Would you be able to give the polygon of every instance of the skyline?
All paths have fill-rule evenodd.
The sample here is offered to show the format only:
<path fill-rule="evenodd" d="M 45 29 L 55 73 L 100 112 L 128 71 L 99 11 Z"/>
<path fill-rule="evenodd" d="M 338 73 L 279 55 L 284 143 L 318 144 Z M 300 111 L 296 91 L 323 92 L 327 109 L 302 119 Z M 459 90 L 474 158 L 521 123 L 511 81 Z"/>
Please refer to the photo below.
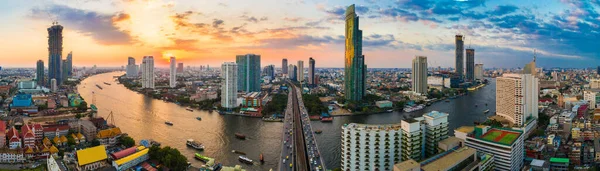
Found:
<path fill-rule="evenodd" d="M 55 17 L 63 28 L 63 52 L 74 51 L 74 66 L 124 66 L 129 55 L 141 61 L 142 56 L 156 56 L 156 67 L 168 67 L 169 56 L 176 56 L 178 61 L 190 66 L 207 65 L 219 66 L 223 62 L 235 61 L 235 55 L 251 53 L 263 56 L 263 66 L 274 64 L 279 68 L 282 57 L 292 61 L 305 60 L 312 57 L 321 64 L 317 68 L 334 67 L 343 68 L 344 44 L 344 9 L 353 3 L 357 6 L 357 12 L 361 19 L 361 28 L 364 32 L 364 47 L 365 63 L 372 68 L 410 68 L 412 58 L 416 55 L 428 56 L 430 67 L 454 67 L 454 37 L 458 32 L 465 36 L 464 49 L 471 47 L 477 51 L 474 63 L 483 63 L 486 68 L 499 67 L 519 67 L 532 60 L 534 48 L 538 53 L 538 67 L 596 67 L 592 64 L 599 62 L 595 39 L 600 33 L 594 31 L 600 24 L 599 1 L 579 2 L 574 1 L 530 2 L 507 1 L 503 2 L 478 0 L 465 2 L 447 1 L 399 1 L 395 2 L 363 1 L 348 2 L 340 1 L 321 2 L 297 1 L 284 3 L 263 1 L 273 6 L 251 6 L 246 2 L 142 1 L 130 0 L 126 1 L 100 2 L 45 1 L 32 3 L 20 2 L 6 2 L 0 18 L 12 25 L 0 29 L 4 38 L 0 43 L 10 45 L 1 47 L 6 54 L 20 60 L 7 60 L 2 67 L 33 67 L 39 58 L 48 64 L 46 31 Z"/>

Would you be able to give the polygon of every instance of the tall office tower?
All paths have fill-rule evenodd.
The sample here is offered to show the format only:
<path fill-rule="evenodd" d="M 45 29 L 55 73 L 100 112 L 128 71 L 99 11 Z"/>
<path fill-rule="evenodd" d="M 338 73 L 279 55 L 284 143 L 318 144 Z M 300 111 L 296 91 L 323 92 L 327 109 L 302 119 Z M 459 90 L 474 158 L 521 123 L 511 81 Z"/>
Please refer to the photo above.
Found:
<path fill-rule="evenodd" d="M 275 74 L 275 68 L 274 70 L 275 66 L 273 65 L 268 65 L 264 67 L 263 72 L 264 75 L 270 77 L 272 79 L 273 79 L 275 75 L 274 72 Z"/>
<path fill-rule="evenodd" d="M 67 60 L 62 60 L 61 65 L 61 77 L 63 80 L 61 81 L 67 81 L 68 75 L 68 68 L 67 64 L 68 64 Z"/>
<path fill-rule="evenodd" d="M 463 48 L 464 43 L 463 39 L 463 35 L 456 35 L 455 38 L 455 47 L 456 45 L 455 53 L 456 57 L 455 58 L 455 62 L 456 76 L 457 74 L 459 78 L 463 78 L 464 76 L 463 71 L 464 73 L 464 46 Z"/>
<path fill-rule="evenodd" d="M 347 8 L 345 15 L 345 61 L 344 80 L 344 84 L 345 98 L 349 100 L 360 101 L 364 97 L 365 93 L 365 87 L 366 69 L 367 67 L 364 62 L 364 56 L 362 53 L 362 30 L 359 30 L 359 19 L 355 12 L 355 5 L 353 4 Z"/>
<path fill-rule="evenodd" d="M 178 63 L 177 69 L 177 73 L 183 73 L 184 71 L 184 64 L 182 63 Z"/>
<path fill-rule="evenodd" d="M 448 138 L 448 123 L 449 125 L 448 118 L 449 115 L 450 114 L 436 111 L 432 111 L 423 115 L 424 119 L 424 124 L 425 126 L 424 133 L 426 141 L 425 142 L 425 156 L 422 157 L 428 158 L 438 153 L 438 143 L 444 139 Z"/>
<path fill-rule="evenodd" d="M 73 67 L 72 66 L 73 60 L 72 62 L 73 58 L 72 60 L 73 55 L 72 52 L 73 51 L 69 52 L 66 59 L 67 73 L 66 75 L 70 77 L 72 76 Z"/>
<path fill-rule="evenodd" d="M 238 68 L 238 81 L 237 85 L 239 90 L 247 92 L 260 92 L 260 84 L 261 66 L 260 55 L 250 54 L 236 56 L 236 61 Z"/>
<path fill-rule="evenodd" d="M 286 58 L 285 57 L 282 61 L 282 73 L 285 74 L 283 75 L 288 74 L 288 62 Z"/>
<path fill-rule="evenodd" d="M 288 76 L 291 80 L 295 80 L 295 72 L 294 67 L 296 67 L 292 64 L 289 64 L 288 69 Z"/>
<path fill-rule="evenodd" d="M 412 71 L 411 75 L 412 81 L 412 88 L 413 92 L 424 94 L 426 94 L 428 90 L 427 87 L 427 73 L 428 75 L 427 68 L 427 57 L 423 56 L 417 56 L 413 59 L 412 64 Z"/>
<path fill-rule="evenodd" d="M 135 59 L 132 57 L 128 57 L 128 65 L 126 67 L 126 77 L 131 78 L 137 77 L 138 75 L 138 67 L 135 63 Z"/>
<path fill-rule="evenodd" d="M 298 81 L 298 67 L 294 65 L 293 68 L 293 79 L 294 81 Z"/>
<path fill-rule="evenodd" d="M 48 48 L 49 52 L 48 69 L 48 81 L 54 78 L 59 86 L 62 81 L 61 75 L 62 51 L 63 49 L 62 44 L 63 38 L 62 33 L 63 27 L 55 22 L 53 22 L 53 25 L 47 29 L 48 33 L 48 43 L 49 47 Z"/>
<path fill-rule="evenodd" d="M 481 80 L 485 79 L 483 77 L 484 70 L 483 69 L 483 64 L 475 64 L 474 71 L 474 76 L 475 80 Z"/>
<path fill-rule="evenodd" d="M 176 59 L 173 55 L 171 58 L 170 56 L 170 64 L 169 85 L 172 88 L 176 87 L 177 83 L 176 76 Z"/>
<path fill-rule="evenodd" d="M 38 60 L 37 62 L 36 71 L 36 80 L 38 85 L 46 85 L 46 83 L 44 77 L 44 62 L 42 60 Z"/>
<path fill-rule="evenodd" d="M 513 127 L 523 127 L 531 119 L 538 119 L 538 96 L 539 92 L 538 83 L 538 78 L 537 78 L 531 74 L 504 74 L 503 76 L 496 79 L 496 114 L 506 119 L 515 125 Z M 525 130 L 526 134 L 529 130 Z"/>
<path fill-rule="evenodd" d="M 470 48 L 466 49 L 466 79 L 472 82 L 473 82 L 475 78 L 474 73 L 474 69 L 475 65 L 474 62 L 475 50 L 473 49 Z"/>
<path fill-rule="evenodd" d="M 51 92 L 57 92 L 58 88 L 57 82 L 55 78 L 51 78 L 53 79 L 50 79 L 50 84 Z"/>
<path fill-rule="evenodd" d="M 153 56 L 144 56 L 143 60 L 142 61 L 142 88 L 146 88 L 153 89 L 155 88 L 154 75 L 154 61 Z"/>
<path fill-rule="evenodd" d="M 308 77 L 308 81 L 309 85 L 313 86 L 314 84 L 315 86 L 315 60 L 312 57 L 310 58 L 309 59 Z"/>
<path fill-rule="evenodd" d="M 597 69 L 597 74 L 600 74 L 600 66 L 598 66 Z"/>
<path fill-rule="evenodd" d="M 523 70 L 523 74 L 530 74 L 535 76 L 537 75 L 536 68 L 536 58 L 535 49 L 534 52 L 533 61 L 525 65 L 524 69 Z"/>
<path fill-rule="evenodd" d="M 401 157 L 402 138 L 401 129 L 401 124 L 394 124 L 384 125 L 351 123 L 342 126 L 342 143 L 341 170 L 393 170 L 393 166 L 395 162 L 399 162 Z"/>
<path fill-rule="evenodd" d="M 222 64 L 221 73 L 221 106 L 225 108 L 233 108 L 237 107 L 237 93 L 238 89 L 237 85 L 238 73 L 238 66 L 236 63 L 232 62 L 226 62 Z"/>
<path fill-rule="evenodd" d="M 302 60 L 299 60 L 297 66 L 297 81 L 301 83 L 304 81 L 304 71 L 303 64 L 304 64 Z"/>

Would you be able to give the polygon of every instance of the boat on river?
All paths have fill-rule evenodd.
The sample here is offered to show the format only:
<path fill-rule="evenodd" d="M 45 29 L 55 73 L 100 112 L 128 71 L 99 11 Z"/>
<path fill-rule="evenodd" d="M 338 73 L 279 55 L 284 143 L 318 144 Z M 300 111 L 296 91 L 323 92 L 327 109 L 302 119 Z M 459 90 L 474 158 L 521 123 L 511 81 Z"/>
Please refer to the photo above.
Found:
<path fill-rule="evenodd" d="M 260 162 L 263 163 L 264 163 L 264 158 L 262 153 L 260 153 L 259 158 Z"/>
<path fill-rule="evenodd" d="M 173 126 L 173 123 L 169 121 L 166 121 L 165 123 L 166 125 Z"/>
<path fill-rule="evenodd" d="M 196 119 L 200 121 L 201 119 L 201 117 L 196 117 Z"/>
<path fill-rule="evenodd" d="M 318 130 L 314 131 L 314 133 L 318 134 L 322 133 L 322 130 Z"/>
<path fill-rule="evenodd" d="M 483 113 L 487 113 L 491 110 L 487 109 L 484 111 L 483 112 Z"/>
<path fill-rule="evenodd" d="M 105 85 L 109 85 L 109 86 L 113 84 L 111 84 L 106 82 L 104 82 Z"/>
<path fill-rule="evenodd" d="M 246 153 L 241 151 L 233 150 L 232 151 L 232 152 L 238 154 L 242 155 L 246 155 Z"/>
<path fill-rule="evenodd" d="M 100 85 L 96 84 L 96 87 L 102 90 L 103 89 Z"/>
<path fill-rule="evenodd" d="M 193 112 L 193 109 L 189 107 L 188 107 L 185 109 L 191 112 Z"/>
<path fill-rule="evenodd" d="M 235 137 L 239 139 L 246 139 L 246 136 L 240 133 L 235 133 Z"/>
<path fill-rule="evenodd" d="M 191 147 L 197 150 L 204 150 L 204 146 L 200 143 L 197 142 L 192 139 L 188 139 L 186 142 L 186 145 L 189 147 Z"/>
<path fill-rule="evenodd" d="M 250 159 L 244 156 L 239 156 L 239 161 L 246 164 L 253 164 L 253 160 Z"/>
<path fill-rule="evenodd" d="M 275 117 L 277 116 L 273 116 L 271 117 L 270 117 L 266 118 L 268 117 L 263 117 L 262 120 L 266 122 L 282 122 L 283 120 L 279 118 Z"/>
<path fill-rule="evenodd" d="M 194 155 L 195 158 L 204 162 L 207 162 L 214 159 L 211 158 L 206 156 L 204 156 L 198 153 L 195 153 L 195 157 Z"/>

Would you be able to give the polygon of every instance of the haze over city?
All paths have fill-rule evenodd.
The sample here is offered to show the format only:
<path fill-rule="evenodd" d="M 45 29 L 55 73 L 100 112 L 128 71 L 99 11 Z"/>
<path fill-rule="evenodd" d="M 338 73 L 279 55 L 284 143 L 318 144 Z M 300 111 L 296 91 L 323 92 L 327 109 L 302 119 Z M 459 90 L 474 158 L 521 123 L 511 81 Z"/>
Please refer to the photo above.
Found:
<path fill-rule="evenodd" d="M 178 61 L 191 65 L 207 65 L 218 66 L 224 61 L 234 61 L 236 54 L 254 53 L 262 56 L 263 65 L 279 63 L 281 58 L 287 58 L 293 61 L 312 57 L 321 63 L 316 67 L 343 67 L 344 45 L 343 12 L 349 1 L 195 1 L 124 0 L 113 1 L 58 0 L 54 1 L 5 1 L 0 7 L 0 18 L 4 23 L 1 29 L 0 50 L 4 51 L 2 67 L 30 67 L 34 61 L 41 59 L 47 62 L 47 28 L 55 21 L 64 27 L 64 53 L 72 52 L 77 58 L 73 64 L 77 66 L 124 66 L 123 58 L 131 56 L 140 60 L 142 56 L 151 55 L 161 59 L 156 61 L 156 67 L 168 67 L 168 56 L 176 56 Z M 459 1 L 431 1 L 427 0 L 411 1 L 387 1 L 355 1 L 357 14 L 361 17 L 361 27 L 363 34 L 365 62 L 370 68 L 409 68 L 413 57 L 417 55 L 428 56 L 429 67 L 453 67 L 454 35 L 459 33 L 465 35 L 465 47 L 473 47 L 477 52 L 476 63 L 485 63 L 487 67 L 520 67 L 532 58 L 534 48 L 538 53 L 538 67 L 590 67 L 599 62 L 598 57 L 599 53 L 597 39 L 600 33 L 596 31 L 600 24 L 599 1 L 572 1 L 568 0 L 554 1 L 489 1 L 481 0 Z"/>

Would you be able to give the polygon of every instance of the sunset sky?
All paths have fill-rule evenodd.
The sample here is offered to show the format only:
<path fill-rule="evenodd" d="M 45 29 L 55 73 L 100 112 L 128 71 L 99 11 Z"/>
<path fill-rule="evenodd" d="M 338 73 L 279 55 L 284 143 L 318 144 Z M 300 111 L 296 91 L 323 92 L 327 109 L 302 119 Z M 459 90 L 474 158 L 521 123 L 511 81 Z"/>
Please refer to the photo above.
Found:
<path fill-rule="evenodd" d="M 253 53 L 262 55 L 262 65 L 274 64 L 280 68 L 282 58 L 287 58 L 291 63 L 311 57 L 315 58 L 317 67 L 343 67 L 344 53 L 344 13 L 347 6 L 356 4 L 363 36 L 363 50 L 368 68 L 409 68 L 411 59 L 416 55 L 428 56 L 429 66 L 454 67 L 454 35 L 460 33 L 466 36 L 465 47 L 475 48 L 475 63 L 483 63 L 485 67 L 521 67 L 532 58 L 534 49 L 538 50 L 538 67 L 590 67 L 600 65 L 600 0 L 514 0 L 508 1 L 486 0 L 442 0 L 438 1 L 422 0 L 361 0 L 357 1 L 339 0 L 152 0 L 54 0 L 5 0 L 0 5 L 0 21 L 4 22 L 0 30 L 0 50 L 2 54 L 0 67 L 34 67 L 37 59 L 48 60 L 47 29 L 55 19 L 64 29 L 63 57 L 72 50 L 75 66 L 125 66 L 128 56 L 135 57 L 138 64 L 145 55 L 155 56 L 158 67 L 166 67 L 170 55 L 176 56 L 179 62 L 194 66 L 203 65 L 219 66 L 224 62 L 235 61 L 235 54 Z"/>

